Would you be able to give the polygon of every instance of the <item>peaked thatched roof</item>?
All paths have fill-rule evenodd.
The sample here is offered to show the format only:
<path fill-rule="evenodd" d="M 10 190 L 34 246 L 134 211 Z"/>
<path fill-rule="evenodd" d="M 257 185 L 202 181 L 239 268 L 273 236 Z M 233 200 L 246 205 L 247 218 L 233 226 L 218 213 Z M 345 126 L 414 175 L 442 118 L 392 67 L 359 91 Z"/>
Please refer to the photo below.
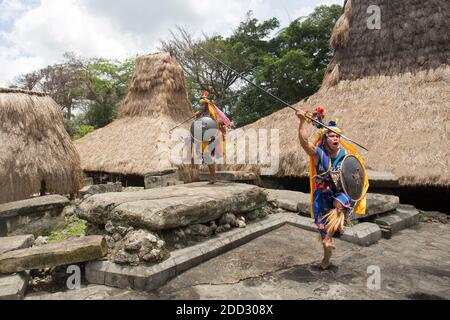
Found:
<path fill-rule="evenodd" d="M 444 14 L 449 12 L 449 2 L 445 0 L 426 1 L 400 0 L 394 3 L 387 0 L 347 0 L 343 16 L 337 24 L 331 42 L 336 46 L 336 52 L 321 89 L 309 99 L 300 102 L 294 107 L 305 110 L 313 110 L 319 105 L 327 110 L 327 120 L 337 117 L 341 118 L 345 134 L 368 148 L 369 152 L 361 151 L 368 167 L 375 170 L 392 172 L 400 178 L 400 182 L 406 185 L 450 185 L 449 161 L 450 121 L 450 76 L 448 31 L 442 30 Z M 308 176 L 308 159 L 298 143 L 298 119 L 291 109 L 285 108 L 244 128 L 280 129 L 280 176 Z M 382 30 L 366 30 L 367 7 L 373 4 L 382 6 Z M 310 125 L 308 129 L 312 137 L 316 130 Z M 414 24 L 410 20 L 419 17 Z M 394 10 L 397 16 L 388 10 Z"/>
<path fill-rule="evenodd" d="M 54 193 L 66 194 L 78 192 L 81 185 L 81 179 L 82 175 L 79 156 L 64 127 L 63 116 L 55 101 L 44 93 L 38 93 L 15 89 L 6 89 L 0 88 L 0 203 L 25 199 L 40 191 L 41 181 L 45 181 L 47 191 Z"/>
<path fill-rule="evenodd" d="M 127 175 L 144 175 L 148 173 L 170 169 L 174 167 L 170 161 L 170 148 L 171 144 L 169 130 L 179 123 L 193 115 L 192 109 L 188 100 L 184 75 L 181 68 L 174 57 L 167 53 L 158 53 L 137 58 L 136 68 L 126 96 L 118 110 L 118 118 L 106 127 L 97 130 L 75 142 L 81 157 L 83 171 L 98 172 L 104 172 Z"/>

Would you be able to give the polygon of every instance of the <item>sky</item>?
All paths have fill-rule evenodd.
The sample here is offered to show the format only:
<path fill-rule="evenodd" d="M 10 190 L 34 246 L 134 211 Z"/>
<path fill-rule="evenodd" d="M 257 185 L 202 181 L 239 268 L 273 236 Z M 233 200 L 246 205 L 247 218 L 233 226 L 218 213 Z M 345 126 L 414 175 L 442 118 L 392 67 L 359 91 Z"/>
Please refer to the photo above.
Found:
<path fill-rule="evenodd" d="M 226 36 L 231 34 L 241 21 L 245 19 L 246 12 L 252 9 L 254 18 L 261 20 L 277 17 L 282 27 L 287 26 L 294 19 L 310 14 L 317 5 L 343 4 L 344 0 L 127 0 L 0 0 L 0 87 L 7 87 L 15 77 L 62 61 L 63 52 L 73 52 L 84 57 L 101 57 L 113 59 L 122 59 L 142 54 L 156 52 L 161 40 L 168 39 L 170 32 L 178 25 L 183 27 L 197 38 L 204 33 L 209 35 L 218 34 Z"/>

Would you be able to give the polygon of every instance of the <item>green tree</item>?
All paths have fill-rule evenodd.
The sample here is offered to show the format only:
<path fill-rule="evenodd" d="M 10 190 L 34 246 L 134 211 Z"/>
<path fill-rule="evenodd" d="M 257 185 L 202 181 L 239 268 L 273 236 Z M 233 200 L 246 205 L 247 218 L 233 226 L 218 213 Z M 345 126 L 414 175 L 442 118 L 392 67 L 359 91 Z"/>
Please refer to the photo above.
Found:
<path fill-rule="evenodd" d="M 178 27 L 175 32 L 171 31 L 171 39 L 161 42 L 160 49 L 174 54 L 186 74 L 190 99 L 195 104 L 204 90 L 208 90 L 219 105 L 232 100 L 236 90 L 232 87 L 240 85 L 240 79 L 238 75 L 228 69 L 204 52 L 203 48 L 244 76 L 250 76 L 260 61 L 263 55 L 268 49 L 267 37 L 273 30 L 279 26 L 279 22 L 275 18 L 260 22 L 252 17 L 251 10 L 247 15 L 246 20 L 242 22 L 230 37 L 225 38 L 219 35 L 211 36 L 204 35 L 203 39 L 197 40 L 182 27 Z"/>
<path fill-rule="evenodd" d="M 126 93 L 134 68 L 135 63 L 135 59 L 128 59 L 122 62 L 116 60 L 96 59 L 91 61 L 86 71 L 86 79 L 85 81 L 87 89 L 86 98 L 89 102 L 85 111 L 84 119 L 84 123 L 92 126 L 96 128 L 101 128 L 113 121 L 116 115 L 118 105 Z"/>
<path fill-rule="evenodd" d="M 272 38 L 267 46 L 269 50 L 261 59 L 262 63 L 257 67 L 254 78 L 256 83 L 271 93 L 290 103 L 294 103 L 316 92 L 320 87 L 326 68 L 332 57 L 333 53 L 329 45 L 329 40 L 333 28 L 343 9 L 338 5 L 331 6 L 319 6 L 308 17 L 296 19 L 287 27 L 281 30 L 276 36 Z M 238 98 L 231 110 L 231 116 L 239 127 L 255 121 L 280 109 L 286 107 L 253 86 L 244 86 L 237 94 Z"/>

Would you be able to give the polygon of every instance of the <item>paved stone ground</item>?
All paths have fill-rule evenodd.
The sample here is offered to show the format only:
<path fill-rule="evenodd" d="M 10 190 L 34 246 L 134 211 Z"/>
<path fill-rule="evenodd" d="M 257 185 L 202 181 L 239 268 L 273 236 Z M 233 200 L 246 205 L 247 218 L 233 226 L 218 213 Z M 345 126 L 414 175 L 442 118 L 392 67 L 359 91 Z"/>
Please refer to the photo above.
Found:
<path fill-rule="evenodd" d="M 402 230 L 390 240 L 383 239 L 378 243 L 369 247 L 361 247 L 338 239 L 331 269 L 327 271 L 321 271 L 317 266 L 321 258 L 322 250 L 315 233 L 287 225 L 185 272 L 156 291 L 147 294 L 117 289 L 111 290 L 101 286 L 90 287 L 76 292 L 61 294 L 57 296 L 45 295 L 38 297 L 46 299 L 60 298 L 71 299 L 243 299 L 433 299 L 450 299 L 450 224 L 430 223 L 421 223 L 411 229 Z M 381 290 L 371 290 L 367 288 L 369 266 L 379 266 L 381 273 Z M 95 292 L 108 292 L 102 294 Z"/>

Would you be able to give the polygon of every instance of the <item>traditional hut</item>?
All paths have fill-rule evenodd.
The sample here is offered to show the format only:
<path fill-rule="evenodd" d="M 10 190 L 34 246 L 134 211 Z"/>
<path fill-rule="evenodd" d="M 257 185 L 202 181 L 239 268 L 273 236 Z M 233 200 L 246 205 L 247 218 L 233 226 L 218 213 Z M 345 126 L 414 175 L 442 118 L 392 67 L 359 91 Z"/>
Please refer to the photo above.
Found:
<path fill-rule="evenodd" d="M 174 167 L 170 158 L 170 151 L 173 144 L 170 134 L 170 129 L 193 115 L 193 111 L 188 100 L 184 74 L 176 59 L 168 53 L 159 53 L 138 57 L 136 64 L 136 68 L 126 96 L 119 107 L 117 119 L 107 126 L 97 130 L 77 141 L 76 146 L 80 153 L 82 168 L 87 175 L 94 176 L 96 181 L 99 177 L 104 177 L 108 180 L 120 180 L 126 185 L 144 185 L 144 177 L 153 177 L 155 184 L 159 183 L 156 177 L 174 173 Z"/>
<path fill-rule="evenodd" d="M 34 194 L 49 192 L 63 194 L 76 194 L 80 188 L 82 175 L 79 156 L 69 136 L 64 127 L 63 116 L 60 108 L 53 99 L 46 94 L 16 89 L 6 89 L 0 88 L 0 204 L 28 198 Z"/>
<path fill-rule="evenodd" d="M 319 105 L 327 110 L 326 120 L 339 117 L 345 134 L 368 148 L 369 152 L 361 151 L 368 167 L 374 170 L 391 172 L 397 175 L 402 186 L 450 186 L 450 159 L 449 149 L 450 133 L 449 125 L 450 109 L 450 42 L 448 28 L 450 2 L 446 0 L 421 1 L 417 0 L 347 0 L 343 14 L 336 25 L 331 40 L 335 53 L 320 90 L 311 97 L 296 104 L 295 108 L 312 111 Z M 307 177 L 308 159 L 298 143 L 298 120 L 292 109 L 285 108 L 242 129 L 278 129 L 280 140 L 280 165 L 276 175 L 280 177 Z M 374 29 L 368 20 L 375 14 L 368 8 L 375 5 L 380 9 L 381 29 Z M 310 126 L 311 137 L 317 132 Z"/>

